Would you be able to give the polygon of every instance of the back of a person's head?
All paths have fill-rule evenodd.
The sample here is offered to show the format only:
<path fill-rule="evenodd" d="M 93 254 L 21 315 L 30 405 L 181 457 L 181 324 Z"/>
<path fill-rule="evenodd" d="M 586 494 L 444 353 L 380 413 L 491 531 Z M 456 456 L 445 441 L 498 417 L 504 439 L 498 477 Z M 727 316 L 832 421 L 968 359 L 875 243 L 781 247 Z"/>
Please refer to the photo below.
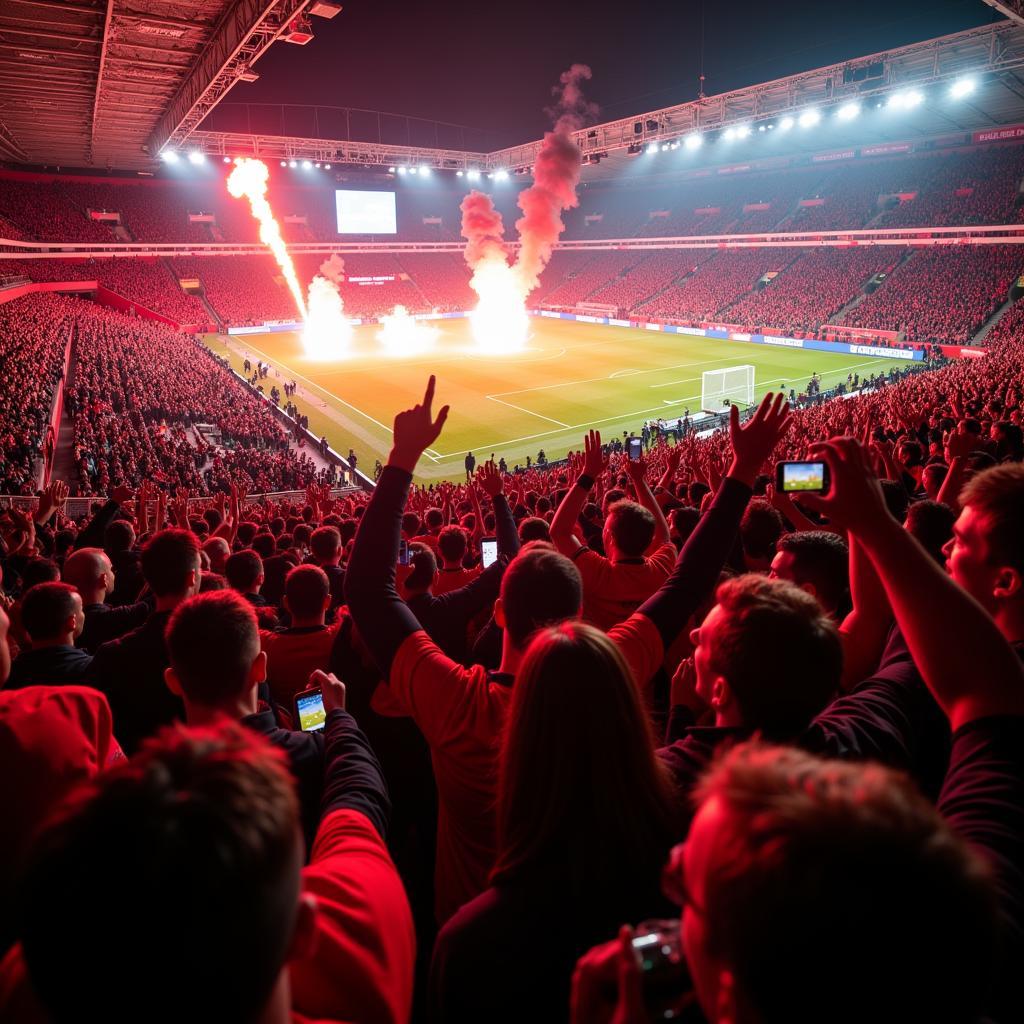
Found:
<path fill-rule="evenodd" d="M 602 504 L 603 514 L 606 518 L 612 507 L 619 502 L 627 499 L 626 491 L 616 487 L 611 489 L 605 493 Z"/>
<path fill-rule="evenodd" d="M 262 559 L 267 559 L 275 555 L 277 550 L 277 543 L 274 535 L 265 531 L 261 531 L 254 536 L 250 546 Z"/>
<path fill-rule="evenodd" d="M 68 631 L 69 621 L 76 617 L 76 590 L 70 584 L 58 582 L 44 582 L 33 586 L 24 594 L 21 605 L 21 623 L 25 631 L 34 642 L 38 643 L 55 639 Z"/>
<path fill-rule="evenodd" d="M 1024 530 L 1020 527 L 1024 520 L 1024 463 L 1006 463 L 980 472 L 971 479 L 960 495 L 960 504 L 982 517 L 990 564 L 1011 566 L 1024 575 Z"/>
<path fill-rule="evenodd" d="M 623 500 L 614 504 L 609 510 L 606 525 L 619 553 L 629 558 L 637 558 L 642 557 L 653 539 L 655 528 L 655 520 L 653 514 L 647 509 L 635 502 L 627 500 Z"/>
<path fill-rule="evenodd" d="M 237 541 L 244 547 L 250 546 L 252 540 L 259 531 L 259 525 L 251 521 L 244 521 L 239 524 L 237 532 Z"/>
<path fill-rule="evenodd" d="M 93 588 L 97 583 L 107 567 L 108 557 L 101 548 L 80 548 L 69 555 L 63 565 L 62 580 L 80 591 Z"/>
<path fill-rule="evenodd" d="M 710 493 L 711 489 L 707 484 L 694 480 L 688 485 L 688 499 L 693 506 L 699 509 L 701 506 L 705 495 Z"/>
<path fill-rule="evenodd" d="M 424 522 L 427 530 L 432 532 L 439 530 L 444 521 L 444 516 L 442 510 L 435 507 L 427 509 L 424 515 Z"/>
<path fill-rule="evenodd" d="M 994 905 L 984 867 L 907 778 L 880 766 L 823 761 L 798 750 L 745 744 L 730 750 L 709 772 L 698 789 L 702 807 L 690 837 L 707 828 L 709 866 L 700 909 L 705 954 L 733 973 L 736 999 L 762 1024 L 862 1024 L 866 1021 L 900 1024 L 910 1021 L 974 1024 L 983 1006 L 994 946 Z"/>
<path fill-rule="evenodd" d="M 545 866 L 560 865 L 576 894 L 602 900 L 601 887 L 619 885 L 623 876 L 648 874 L 655 880 L 671 843 L 672 800 L 666 778 L 655 756 L 650 723 L 629 669 L 617 647 L 602 631 L 579 621 L 568 621 L 535 633 L 519 666 L 503 742 L 498 803 L 498 856 L 493 877 L 497 881 L 524 877 Z M 586 707 L 586 715 L 568 714 L 572 707 Z"/>
<path fill-rule="evenodd" d="M 582 604 L 582 580 L 578 569 L 571 561 L 546 544 L 537 542 L 524 546 L 507 567 L 501 583 L 501 599 L 506 631 L 515 647 L 523 648 L 536 630 L 578 617 Z"/>
<path fill-rule="evenodd" d="M 946 504 L 931 500 L 922 500 L 909 505 L 906 521 L 907 532 L 914 536 L 933 558 L 941 564 L 945 564 L 944 547 L 953 535 L 953 528 L 956 518 L 954 511 Z"/>
<path fill-rule="evenodd" d="M 784 524 L 780 513 L 764 499 L 752 499 L 741 519 L 740 536 L 743 551 L 749 558 L 760 559 L 771 559 L 775 552 L 777 543 L 784 531 Z"/>
<path fill-rule="evenodd" d="M 671 514 L 671 527 L 674 536 L 684 543 L 696 527 L 700 519 L 700 512 L 695 508 L 685 506 L 675 509 Z"/>
<path fill-rule="evenodd" d="M 227 560 L 225 567 L 225 573 L 229 586 L 241 592 L 249 591 L 256 586 L 263 574 L 263 564 L 260 556 L 254 549 L 244 549 L 232 554 Z"/>
<path fill-rule="evenodd" d="M 286 959 L 296 920 L 301 852 L 294 785 L 283 754 L 246 726 L 225 722 L 214 729 L 168 729 L 146 744 L 136 756 L 96 778 L 42 834 L 21 889 L 20 934 L 31 986 L 54 1023 L 92 1019 L 112 1022 L 210 1020 L 249 1022 L 259 1018 Z"/>
<path fill-rule="evenodd" d="M 909 498 L 905 486 L 899 481 L 884 479 L 879 482 L 883 492 L 884 502 L 891 515 L 901 523 L 905 520 L 909 503 Z"/>
<path fill-rule="evenodd" d="M 201 577 L 198 593 L 206 593 L 225 590 L 228 586 L 226 579 L 222 574 L 204 571 Z"/>
<path fill-rule="evenodd" d="M 170 665 L 187 698 L 194 703 L 211 707 L 244 694 L 250 688 L 250 671 L 260 649 L 258 626 L 254 608 L 232 589 L 197 594 L 177 607 L 166 625 L 165 638 Z"/>
<path fill-rule="evenodd" d="M 310 549 L 312 554 L 316 559 L 329 562 L 338 556 L 342 549 L 340 533 L 336 527 L 330 526 L 323 526 L 313 532 L 310 539 Z"/>
<path fill-rule="evenodd" d="M 54 582 L 60 580 L 60 568 L 54 561 L 48 558 L 34 556 L 24 563 L 20 570 L 21 580 L 21 588 L 23 593 L 39 584 Z"/>
<path fill-rule="evenodd" d="M 415 512 L 405 512 L 402 517 L 402 531 L 409 536 L 414 536 L 418 534 L 420 529 L 420 518 Z"/>
<path fill-rule="evenodd" d="M 449 563 L 461 563 L 466 554 L 467 546 L 467 539 L 466 534 L 460 526 L 450 525 L 443 528 L 438 537 L 438 548 L 445 561 Z"/>
<path fill-rule="evenodd" d="M 709 663 L 715 674 L 724 678 L 737 703 L 743 723 L 773 740 L 789 740 L 823 710 L 838 690 L 842 669 L 842 649 L 836 626 L 815 598 L 795 584 L 757 574 L 747 574 L 722 582 L 715 594 L 720 615 L 711 641 Z"/>
<path fill-rule="evenodd" d="M 293 618 L 308 619 L 323 615 L 329 602 L 330 588 L 328 577 L 322 569 L 314 565 L 301 565 L 290 570 L 285 580 L 284 591 L 288 609 Z"/>
<path fill-rule="evenodd" d="M 212 564 L 222 564 L 231 555 L 231 549 L 226 539 L 222 537 L 212 537 L 203 543 L 202 548 L 207 554 Z"/>
<path fill-rule="evenodd" d="M 404 581 L 404 585 L 408 591 L 420 592 L 425 590 L 432 585 L 438 569 L 436 556 L 429 545 L 417 542 L 409 545 L 409 559 L 410 571 Z"/>
<path fill-rule="evenodd" d="M 782 535 L 777 544 L 777 551 L 789 554 L 791 575 L 786 577 L 801 586 L 810 584 L 823 607 L 829 611 L 837 609 L 847 610 L 849 600 L 849 552 L 847 543 L 837 534 L 826 531 L 801 531 Z"/>
<path fill-rule="evenodd" d="M 530 516 L 523 519 L 518 530 L 520 541 L 524 544 L 535 541 L 550 542 L 550 526 L 545 520 L 534 516 Z"/>
<path fill-rule="evenodd" d="M 122 519 L 115 519 L 105 527 L 103 545 L 107 553 L 111 555 L 128 551 L 133 547 L 136 538 L 135 531 L 131 523 Z"/>
<path fill-rule="evenodd" d="M 177 595 L 186 592 L 191 574 L 198 571 L 200 548 L 198 538 L 189 531 L 176 528 L 168 528 L 153 535 L 142 549 L 141 564 L 143 577 L 156 597 Z"/>

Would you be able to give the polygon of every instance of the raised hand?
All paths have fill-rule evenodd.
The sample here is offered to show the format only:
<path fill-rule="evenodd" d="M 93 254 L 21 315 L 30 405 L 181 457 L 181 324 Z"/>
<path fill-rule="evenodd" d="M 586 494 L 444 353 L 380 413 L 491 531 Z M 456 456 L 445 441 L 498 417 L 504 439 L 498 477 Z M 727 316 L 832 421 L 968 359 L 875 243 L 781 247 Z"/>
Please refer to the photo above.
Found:
<path fill-rule="evenodd" d="M 590 430 L 584 440 L 584 453 L 582 473 L 596 480 L 608 469 L 610 458 L 602 452 L 602 445 L 600 431 Z"/>
<path fill-rule="evenodd" d="M 489 460 L 479 467 L 477 474 L 477 478 L 482 488 L 492 499 L 503 492 L 504 486 L 502 478 L 496 467 L 494 462 Z"/>
<path fill-rule="evenodd" d="M 637 489 L 646 480 L 647 468 L 646 458 L 641 454 L 636 460 L 624 459 L 624 466 L 625 471 Z"/>
<path fill-rule="evenodd" d="M 755 414 L 745 426 L 740 426 L 738 406 L 732 405 L 730 413 L 729 434 L 733 457 L 729 475 L 751 486 L 763 465 L 793 422 L 785 396 L 781 392 L 775 395 L 766 394 Z"/>
<path fill-rule="evenodd" d="M 407 410 L 396 415 L 393 430 L 393 445 L 389 458 L 390 465 L 412 472 L 425 449 L 431 446 L 441 433 L 449 411 L 449 406 L 445 405 L 439 411 L 435 420 L 432 411 L 436 380 L 431 374 L 422 402 Z"/>
<path fill-rule="evenodd" d="M 978 444 L 976 436 L 965 429 L 963 423 L 959 423 L 955 430 L 949 432 L 945 444 L 945 452 L 947 463 L 951 463 L 956 458 L 964 458 L 972 453 Z"/>
<path fill-rule="evenodd" d="M 801 494 L 800 501 L 808 507 L 827 516 L 831 525 L 847 529 L 856 534 L 869 532 L 873 526 L 886 523 L 891 517 L 886 506 L 880 482 L 869 468 L 867 452 L 854 438 L 838 437 L 828 442 L 811 445 L 811 453 L 818 458 L 823 458 L 829 467 L 831 479 L 830 489 L 828 495 Z"/>
<path fill-rule="evenodd" d="M 309 676 L 309 686 L 321 688 L 324 709 L 327 714 L 336 709 L 345 709 L 346 701 L 346 685 L 332 673 L 328 673 L 321 670 L 316 670 Z"/>

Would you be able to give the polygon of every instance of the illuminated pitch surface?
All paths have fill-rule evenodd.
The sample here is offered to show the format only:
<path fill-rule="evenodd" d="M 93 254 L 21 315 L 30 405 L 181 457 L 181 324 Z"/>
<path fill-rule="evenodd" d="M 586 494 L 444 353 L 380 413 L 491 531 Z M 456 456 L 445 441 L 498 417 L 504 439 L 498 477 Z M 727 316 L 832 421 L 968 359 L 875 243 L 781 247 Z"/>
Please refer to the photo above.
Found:
<path fill-rule="evenodd" d="M 756 398 L 778 388 L 804 390 L 812 372 L 818 373 L 826 390 L 854 372 L 864 376 L 907 365 L 906 361 L 777 348 L 633 329 L 533 318 L 527 350 L 510 356 L 481 355 L 473 350 L 468 320 L 431 321 L 441 332 L 433 352 L 398 359 L 380 353 L 375 337 L 378 325 L 356 328 L 352 355 L 334 361 L 312 360 L 304 354 L 301 338 L 293 332 L 232 337 L 226 350 L 223 339 L 209 335 L 208 345 L 241 372 L 244 352 L 281 370 L 278 379 L 273 368 L 264 388 L 295 378 L 302 390 L 295 400 L 317 435 L 323 434 L 342 455 L 355 448 L 361 470 L 371 475 L 376 458 L 386 461 L 394 414 L 421 399 L 429 373 L 437 374 L 437 406 L 451 404 L 450 416 L 435 449 L 420 462 L 418 476 L 423 480 L 464 477 L 463 457 L 471 449 L 480 463 L 493 453 L 511 468 L 543 449 L 550 460 L 581 447 L 584 432 L 593 426 L 607 439 L 626 430 L 639 431 L 645 419 L 677 420 L 688 406 L 692 414 L 699 412 L 702 372 L 747 363 L 755 366 Z M 302 391 L 317 396 L 313 406 Z"/>

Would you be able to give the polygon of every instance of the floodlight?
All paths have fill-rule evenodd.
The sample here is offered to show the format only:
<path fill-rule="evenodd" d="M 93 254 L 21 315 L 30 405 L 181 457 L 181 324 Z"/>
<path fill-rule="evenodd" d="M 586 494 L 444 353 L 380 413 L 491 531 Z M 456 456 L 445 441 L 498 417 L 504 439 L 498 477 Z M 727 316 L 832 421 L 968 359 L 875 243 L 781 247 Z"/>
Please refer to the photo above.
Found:
<path fill-rule="evenodd" d="M 324 169 L 329 170 L 331 169 L 331 165 L 330 163 L 326 163 L 325 165 L 324 163 Z"/>
<path fill-rule="evenodd" d="M 962 99 L 974 92 L 977 84 L 974 78 L 962 78 L 955 81 L 950 90 L 950 96 L 954 99 Z"/>
<path fill-rule="evenodd" d="M 499 181 L 503 181 L 507 180 L 509 176 L 507 171 L 503 169 L 499 169 L 495 174 L 495 178 Z"/>
<path fill-rule="evenodd" d="M 199 151 L 191 151 L 188 155 L 188 159 L 191 164 L 198 165 L 205 163 L 206 159 L 205 155 Z"/>
<path fill-rule="evenodd" d="M 694 132 L 685 137 L 684 144 L 686 149 L 692 151 L 700 148 L 703 143 L 703 138 L 701 134 L 697 132 Z"/>
<path fill-rule="evenodd" d="M 784 132 L 792 129 L 795 124 L 795 119 L 786 115 L 779 123 L 779 130 Z"/>
<path fill-rule="evenodd" d="M 887 106 L 897 109 L 909 110 L 915 108 L 923 102 L 924 98 L 923 94 L 916 90 L 911 89 L 891 94 L 888 100 Z"/>
<path fill-rule="evenodd" d="M 321 168 L 321 164 L 320 162 L 316 162 L 314 165 L 315 169 L 319 169 Z"/>
<path fill-rule="evenodd" d="M 646 152 L 649 154 L 653 154 L 658 152 L 659 148 L 656 143 L 652 143 L 647 146 Z"/>
<path fill-rule="evenodd" d="M 177 153 L 168 149 L 161 154 L 163 160 L 169 164 L 175 164 L 179 161 L 179 157 Z"/>
<path fill-rule="evenodd" d="M 729 127 L 723 134 L 724 139 L 730 141 L 737 137 L 737 132 L 735 128 Z"/>
<path fill-rule="evenodd" d="M 467 177 L 471 180 L 480 180 L 480 174 L 479 170 L 472 169 L 467 172 Z"/>
<path fill-rule="evenodd" d="M 406 167 L 402 166 L 398 168 L 398 174 L 403 176 L 408 173 L 408 169 Z"/>
<path fill-rule="evenodd" d="M 279 165 L 283 168 L 287 166 L 287 162 L 285 160 L 281 160 Z"/>
<path fill-rule="evenodd" d="M 736 128 L 736 134 L 738 138 L 744 138 L 748 137 L 751 133 L 751 127 L 748 125 L 742 125 Z"/>
<path fill-rule="evenodd" d="M 419 169 L 419 174 L 422 176 L 428 176 L 432 173 L 429 167 L 425 165 L 421 165 Z"/>
<path fill-rule="evenodd" d="M 308 170 L 312 169 L 312 163 L 308 160 L 304 160 L 302 163 L 302 167 L 304 170 Z"/>
<path fill-rule="evenodd" d="M 458 170 L 456 173 L 457 178 L 458 177 L 462 177 L 464 176 L 464 172 L 462 170 Z"/>
<path fill-rule="evenodd" d="M 861 108 L 859 103 L 851 101 L 839 107 L 836 114 L 837 118 L 842 121 L 850 121 L 856 118 L 861 113 Z"/>
<path fill-rule="evenodd" d="M 295 169 L 297 166 L 297 161 L 293 160 L 291 160 L 288 165 L 290 169 Z"/>
<path fill-rule="evenodd" d="M 392 174 L 396 173 L 396 169 L 393 165 L 388 168 L 388 173 Z"/>
<path fill-rule="evenodd" d="M 231 162 L 231 158 L 229 156 L 225 156 L 221 159 L 223 163 L 228 164 Z"/>
<path fill-rule="evenodd" d="M 798 122 L 801 127 L 806 128 L 812 127 L 816 125 L 820 122 L 821 118 L 820 112 L 816 109 L 812 108 L 803 112 L 799 117 Z"/>

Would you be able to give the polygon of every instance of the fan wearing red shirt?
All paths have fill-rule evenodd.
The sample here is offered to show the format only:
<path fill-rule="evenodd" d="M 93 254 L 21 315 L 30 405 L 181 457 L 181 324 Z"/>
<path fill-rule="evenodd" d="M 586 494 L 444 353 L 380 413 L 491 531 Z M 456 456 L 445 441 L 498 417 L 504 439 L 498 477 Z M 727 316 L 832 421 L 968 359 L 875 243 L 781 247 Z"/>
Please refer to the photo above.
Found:
<path fill-rule="evenodd" d="M 626 619 L 667 579 L 675 564 L 676 550 L 670 539 L 668 523 L 647 482 L 645 461 L 641 459 L 625 461 L 625 468 L 633 483 L 639 502 L 623 500 L 614 503 L 608 511 L 602 537 L 606 557 L 585 546 L 576 534 L 577 524 L 590 491 L 578 485 L 567 492 L 551 523 L 551 539 L 559 551 L 575 562 L 583 580 L 584 597 L 583 618 L 605 630 Z M 587 477 L 607 469 L 608 462 L 607 457 L 584 472 Z M 597 433 L 597 445 L 600 450 L 600 437 Z"/>
<path fill-rule="evenodd" d="M 344 709 L 344 685 L 335 681 L 324 689 L 327 769 L 321 821 L 308 867 L 304 868 L 296 796 L 284 755 L 251 730 L 225 719 L 204 729 L 168 728 L 128 761 L 86 786 L 40 838 L 24 882 L 21 940 L 0 966 L 0 1017 L 8 1022 L 40 1019 L 40 1003 L 48 1021 L 158 1022 L 252 1020 L 275 1024 L 323 1021 L 395 1024 L 409 1020 L 415 943 L 408 901 L 382 838 L 390 806 L 378 762 L 355 722 Z"/>
<path fill-rule="evenodd" d="M 394 589 L 403 510 L 417 461 L 440 435 L 449 407 L 432 416 L 435 379 L 431 377 L 422 403 L 395 417 L 393 449 L 359 527 L 350 563 L 347 596 L 353 620 L 392 693 L 418 725 L 430 745 L 439 798 L 435 908 L 440 923 L 486 888 L 495 853 L 495 813 L 500 737 L 519 663 L 535 630 L 580 616 L 582 600 L 581 576 L 571 561 L 542 543 L 527 546 L 504 573 L 494 619 L 503 632 L 502 659 L 497 673 L 478 665 L 466 668 L 444 655 Z M 736 413 L 732 423 L 733 464 L 713 503 L 684 548 L 669 580 L 639 611 L 609 631 L 641 688 L 646 688 L 673 640 L 714 586 L 732 546 L 757 473 L 790 422 L 781 394 L 773 404 L 769 395 L 747 427 L 741 430 Z M 587 471 L 602 472 L 600 438 L 593 431 L 586 440 L 587 458 L 579 487 L 586 494 L 594 484 Z M 502 523 L 511 519 L 503 493 L 493 497 L 502 554 Z"/>
<path fill-rule="evenodd" d="M 483 568 L 479 565 L 467 570 L 463 565 L 468 545 L 465 531 L 461 526 L 451 525 L 442 529 L 439 535 L 436 551 L 440 555 L 441 565 L 432 587 L 433 594 L 438 597 L 467 585 L 480 575 Z"/>

